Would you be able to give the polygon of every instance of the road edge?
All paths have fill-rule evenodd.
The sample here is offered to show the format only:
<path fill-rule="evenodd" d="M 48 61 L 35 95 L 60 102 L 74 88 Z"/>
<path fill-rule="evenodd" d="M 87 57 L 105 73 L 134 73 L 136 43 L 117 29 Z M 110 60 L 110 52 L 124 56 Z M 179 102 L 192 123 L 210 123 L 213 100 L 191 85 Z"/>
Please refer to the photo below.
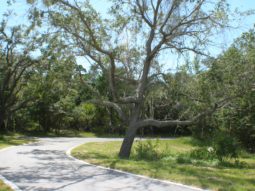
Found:
<path fill-rule="evenodd" d="M 71 155 L 71 151 L 77 147 L 81 145 L 86 144 L 86 142 L 77 145 L 72 147 L 66 151 L 66 155 L 70 158 L 80 163 L 87 164 L 85 165 L 90 165 L 98 168 L 121 173 L 134 176 L 141 178 L 158 182 L 163 183 L 169 184 L 171 185 L 180 186 L 185 188 L 189 188 L 198 191 L 211 191 L 207 189 L 205 189 L 207 190 L 199 188 L 174 182 L 166 180 L 162 180 L 153 178 L 146 176 L 132 173 L 120 170 L 114 169 L 107 167 L 96 165 L 92 164 L 76 158 Z"/>
<path fill-rule="evenodd" d="M 17 191 L 22 191 L 19 187 L 12 182 L 8 180 L 3 176 L 0 174 L 0 181 L 1 179 L 4 183 L 5 184 L 11 188 L 12 190 Z"/>
<path fill-rule="evenodd" d="M 7 179 L 2 175 L 0 173 L 0 180 L 1 180 L 14 191 L 22 191 L 17 185 Z M 4 148 L 0 149 L 0 152 L 5 152 L 3 151 L 9 150 L 15 148 L 19 146 L 29 145 L 30 144 L 35 142 L 27 142 L 29 143 L 20 144 L 22 145 L 11 146 Z"/>

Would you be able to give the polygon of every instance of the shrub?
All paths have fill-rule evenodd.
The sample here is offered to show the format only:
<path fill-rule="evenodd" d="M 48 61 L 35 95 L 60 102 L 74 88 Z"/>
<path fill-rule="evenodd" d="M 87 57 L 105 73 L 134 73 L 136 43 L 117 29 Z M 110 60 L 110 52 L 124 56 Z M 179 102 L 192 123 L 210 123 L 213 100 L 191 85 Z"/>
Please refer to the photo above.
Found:
<path fill-rule="evenodd" d="M 215 137 L 213 145 L 214 145 L 215 152 L 217 156 L 217 158 L 221 161 L 223 161 L 225 159 L 232 158 L 236 158 L 238 157 L 239 145 L 239 144 L 235 137 L 233 137 L 223 132 L 219 133 Z"/>
<path fill-rule="evenodd" d="M 215 150 L 213 147 L 204 147 L 196 149 L 192 151 L 191 150 L 190 157 L 192 158 L 202 160 L 212 160 L 216 158 L 217 158 Z"/>
<path fill-rule="evenodd" d="M 159 145 L 159 141 L 145 140 L 147 141 L 138 141 L 137 145 L 134 148 L 134 157 L 139 160 L 156 160 L 162 158 L 162 154 L 160 153 L 158 149 Z"/>

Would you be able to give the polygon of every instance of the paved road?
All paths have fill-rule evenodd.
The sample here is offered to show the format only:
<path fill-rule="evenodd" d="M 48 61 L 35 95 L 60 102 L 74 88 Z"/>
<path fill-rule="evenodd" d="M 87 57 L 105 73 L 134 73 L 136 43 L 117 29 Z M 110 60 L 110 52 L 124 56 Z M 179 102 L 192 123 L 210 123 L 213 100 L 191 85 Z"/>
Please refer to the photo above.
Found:
<path fill-rule="evenodd" d="M 27 191 L 194 191 L 198 189 L 158 181 L 151 179 L 139 177 L 133 175 L 100 168 L 80 162 L 71 158 L 66 155 L 67 150 L 79 144 L 87 142 L 108 141 L 114 139 L 86 138 L 41 138 L 38 142 L 27 145 L 19 146 L 8 149 L 4 151 L 0 151 L 0 174 L 16 185 L 22 190 Z"/>

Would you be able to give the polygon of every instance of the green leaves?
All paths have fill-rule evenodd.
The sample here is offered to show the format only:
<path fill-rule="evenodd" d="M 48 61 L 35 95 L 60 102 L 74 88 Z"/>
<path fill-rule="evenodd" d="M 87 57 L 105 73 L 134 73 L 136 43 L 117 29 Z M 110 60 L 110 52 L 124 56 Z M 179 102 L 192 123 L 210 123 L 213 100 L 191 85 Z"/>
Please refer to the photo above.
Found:
<path fill-rule="evenodd" d="M 35 0 L 27 0 L 25 1 L 29 4 L 33 4 L 37 1 Z"/>

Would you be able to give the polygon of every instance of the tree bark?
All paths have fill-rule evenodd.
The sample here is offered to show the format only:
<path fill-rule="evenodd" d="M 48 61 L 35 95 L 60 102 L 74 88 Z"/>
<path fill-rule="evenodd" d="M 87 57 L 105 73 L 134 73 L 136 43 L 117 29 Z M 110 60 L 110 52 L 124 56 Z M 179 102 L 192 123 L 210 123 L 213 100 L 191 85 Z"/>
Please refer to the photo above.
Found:
<path fill-rule="evenodd" d="M 135 139 L 137 129 L 135 125 L 133 124 L 131 124 L 129 125 L 127 130 L 123 141 L 120 149 L 119 156 L 121 158 L 129 158 L 131 151 L 132 146 L 134 141 L 134 137 Z"/>
<path fill-rule="evenodd" d="M 3 131 L 4 133 L 5 129 L 4 118 L 4 115 L 1 111 L 0 116 L 0 131 Z"/>

